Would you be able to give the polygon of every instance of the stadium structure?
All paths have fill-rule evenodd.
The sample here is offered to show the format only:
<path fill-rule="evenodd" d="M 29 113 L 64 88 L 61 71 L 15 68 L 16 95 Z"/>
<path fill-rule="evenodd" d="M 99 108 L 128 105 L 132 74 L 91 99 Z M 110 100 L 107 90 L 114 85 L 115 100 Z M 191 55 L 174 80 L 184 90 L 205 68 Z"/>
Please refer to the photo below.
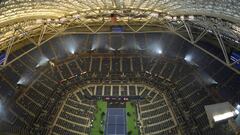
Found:
<path fill-rule="evenodd" d="M 7 135 L 232 135 L 239 134 L 240 120 L 238 116 L 240 107 L 239 103 L 240 87 L 240 0 L 235 0 L 1 0 L 0 5 L 0 135 Z"/>

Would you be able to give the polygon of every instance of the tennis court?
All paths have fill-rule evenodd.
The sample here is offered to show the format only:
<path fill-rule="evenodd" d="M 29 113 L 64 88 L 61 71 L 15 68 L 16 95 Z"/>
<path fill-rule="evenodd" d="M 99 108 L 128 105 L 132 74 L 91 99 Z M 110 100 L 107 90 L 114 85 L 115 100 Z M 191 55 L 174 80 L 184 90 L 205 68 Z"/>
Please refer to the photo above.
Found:
<path fill-rule="evenodd" d="M 127 135 L 126 130 L 127 130 L 126 127 L 126 117 L 125 108 L 108 108 L 107 111 L 107 115 L 105 129 L 105 135 Z"/>

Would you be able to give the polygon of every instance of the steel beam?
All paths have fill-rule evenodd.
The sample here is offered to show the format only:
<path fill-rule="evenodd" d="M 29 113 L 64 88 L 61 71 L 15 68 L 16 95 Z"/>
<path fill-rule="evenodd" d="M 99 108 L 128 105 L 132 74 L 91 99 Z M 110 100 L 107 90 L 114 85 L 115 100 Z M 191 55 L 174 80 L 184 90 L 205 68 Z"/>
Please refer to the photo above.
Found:
<path fill-rule="evenodd" d="M 230 64 L 229 57 L 227 53 L 227 51 L 221 36 L 217 30 L 213 30 L 215 35 L 216 36 L 218 41 L 223 53 L 225 60 L 228 66 Z"/>
<path fill-rule="evenodd" d="M 193 43 L 196 43 L 202 39 L 208 32 L 207 32 L 205 28 L 194 41 Z"/>
<path fill-rule="evenodd" d="M 229 68 L 238 74 L 240 74 L 240 71 L 230 65 L 216 56 L 205 49 L 195 43 L 193 43 L 188 39 L 182 35 L 178 33 L 175 32 L 175 34 L 182 38 L 183 39 L 190 43 L 195 47 L 201 50 L 212 57 L 217 60 L 221 63 Z"/>
<path fill-rule="evenodd" d="M 240 72 L 232 66 L 238 62 L 233 63 L 230 63 L 225 46 L 219 32 L 215 31 L 214 31 L 217 38 L 221 47 L 223 53 L 225 57 L 226 61 L 222 61 L 222 60 L 205 49 L 197 45 L 197 42 L 203 38 L 208 32 L 207 28 L 203 30 L 195 40 L 193 36 L 191 36 L 192 34 L 191 30 L 186 22 L 183 23 L 185 24 L 174 25 L 169 21 L 167 22 L 163 20 L 157 22 L 164 22 L 164 24 L 158 25 L 154 25 L 154 23 L 151 23 L 150 27 L 152 25 L 156 27 L 162 27 L 162 26 L 166 27 L 167 31 L 155 30 L 157 31 L 144 31 L 144 33 L 148 33 L 150 32 L 154 33 L 158 32 L 168 32 L 176 34 L 185 40 L 186 40 L 198 48 L 227 66 L 231 69 L 238 73 Z M 45 25 L 47 26 L 42 26 L 35 30 L 41 31 L 38 38 L 36 42 L 33 38 L 31 38 L 32 35 L 25 31 L 21 29 L 20 28 L 21 32 L 25 34 L 25 38 L 29 40 L 31 42 L 36 44 L 34 45 L 40 46 L 48 41 L 53 38 L 59 35 L 74 34 L 80 34 L 78 33 L 84 34 L 107 33 L 113 33 L 111 32 L 102 32 L 101 29 L 108 26 L 107 23 L 109 21 L 105 21 L 95 30 L 92 29 L 89 23 L 84 22 L 80 19 L 81 26 L 86 28 L 90 31 L 88 32 L 80 32 L 82 31 L 76 32 L 66 32 L 64 31 L 70 28 L 75 28 L 70 26 L 76 19 L 75 19 L 70 22 L 67 23 L 60 27 L 60 29 L 56 29 L 55 27 L 50 24 Z M 135 24 L 132 22 L 130 23 L 125 20 L 121 20 L 118 22 L 122 22 L 125 26 L 129 27 L 131 31 L 129 32 L 122 32 L 125 33 L 137 33 L 135 32 L 141 33 L 143 33 L 139 31 L 149 25 L 149 23 L 153 21 L 152 17 L 151 19 L 147 20 L 146 20 L 136 31 L 131 25 Z M 7 63 L 7 60 L 2 67 L 4 67 L 10 64 L 20 58 L 27 53 L 37 48 L 32 48 L 28 51 L 17 57 L 13 60 Z M 190 38 L 188 39 L 182 35 L 183 34 L 177 32 L 177 28 L 178 29 L 184 27 L 185 27 L 186 32 L 188 33 Z M 46 35 L 49 35 L 48 30 L 51 30 L 52 33 L 50 37 L 43 40 Z M 10 48 L 14 45 L 12 43 L 12 46 L 8 45 Z"/>
<path fill-rule="evenodd" d="M 16 37 L 12 37 L 12 38 L 9 43 L 6 53 L 6 55 L 5 59 L 3 63 L 3 67 L 4 66 L 7 64 L 8 58 L 12 49 L 14 41 Z"/>
<path fill-rule="evenodd" d="M 32 39 L 30 34 L 27 34 L 29 33 L 25 31 L 21 28 L 17 31 L 19 31 L 31 42 L 35 45 L 38 46 L 38 45 L 34 39 Z"/>
<path fill-rule="evenodd" d="M 190 27 L 189 24 L 184 21 L 182 21 L 188 34 L 189 38 L 192 43 L 194 43 L 194 38 Z"/>
<path fill-rule="evenodd" d="M 47 25 L 44 24 L 42 27 L 41 32 L 39 36 L 39 38 L 37 44 L 39 47 L 40 45 L 42 40 L 47 28 Z"/>

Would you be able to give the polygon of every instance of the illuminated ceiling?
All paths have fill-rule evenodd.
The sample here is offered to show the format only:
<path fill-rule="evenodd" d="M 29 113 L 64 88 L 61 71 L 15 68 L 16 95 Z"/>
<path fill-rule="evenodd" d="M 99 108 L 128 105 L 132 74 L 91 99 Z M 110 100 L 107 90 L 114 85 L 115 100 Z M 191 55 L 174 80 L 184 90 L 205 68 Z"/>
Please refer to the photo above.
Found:
<path fill-rule="evenodd" d="M 0 3 L 0 50 L 6 50 L 7 54 L 11 52 L 12 48 L 17 48 L 16 44 L 21 44 L 25 40 L 27 40 L 38 46 L 44 43 L 54 37 L 63 34 L 87 33 L 110 32 L 103 29 L 112 25 L 110 15 L 113 13 L 117 15 L 118 20 L 116 24 L 126 26 L 129 30 L 126 32 L 143 32 L 156 30 L 157 31 L 170 31 L 175 33 L 184 38 L 186 35 L 176 32 L 183 27 L 188 38 L 185 38 L 195 45 L 204 35 L 211 33 L 216 36 L 216 38 L 219 43 L 225 57 L 225 60 L 219 61 L 228 66 L 232 66 L 235 64 L 229 62 L 228 53 L 222 38 L 227 39 L 233 42 L 233 44 L 227 43 L 228 47 L 238 49 L 240 50 L 240 4 L 239 0 L 155 0 L 6 0 Z M 192 27 L 199 29 L 199 32 L 193 32 Z M 209 54 L 214 57 L 212 54 L 205 51 Z M 157 29 L 152 27 L 159 27 Z M 4 64 L 7 64 L 7 60 Z"/>
<path fill-rule="evenodd" d="M 43 17 L 58 18 L 69 15 L 79 12 L 84 12 L 88 11 L 98 10 L 121 9 L 137 9 L 153 11 L 157 12 L 164 13 L 174 16 L 179 15 L 190 15 L 188 14 L 197 15 L 202 15 L 213 16 L 223 18 L 232 21 L 238 22 L 240 15 L 240 4 L 238 0 L 217 0 L 219 1 L 213 0 L 66 0 L 9 0 L 5 0 L 5 2 L 1 2 L 2 7 L 0 11 L 1 11 L 0 22 L 5 23 L 11 20 L 20 19 L 28 17 L 33 18 L 39 18 Z"/>

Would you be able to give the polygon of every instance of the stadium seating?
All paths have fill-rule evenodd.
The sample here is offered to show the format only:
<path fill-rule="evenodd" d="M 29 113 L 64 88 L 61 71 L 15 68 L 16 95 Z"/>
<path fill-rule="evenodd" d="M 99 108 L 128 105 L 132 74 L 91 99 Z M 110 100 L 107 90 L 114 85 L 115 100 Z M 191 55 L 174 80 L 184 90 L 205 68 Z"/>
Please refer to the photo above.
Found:
<path fill-rule="evenodd" d="M 204 105 L 211 104 L 215 102 L 211 97 L 208 92 L 193 66 L 189 66 L 186 62 L 179 58 L 169 58 L 157 55 L 141 54 L 123 54 L 119 53 L 118 55 L 112 54 L 97 54 L 84 52 L 84 55 L 79 54 L 72 56 L 62 48 L 60 49 L 56 46 L 50 47 L 53 52 L 48 54 L 52 61 L 56 62 L 55 68 L 50 68 L 49 63 L 41 69 L 37 69 L 36 67 L 42 54 L 41 50 L 46 50 L 47 44 L 27 54 L 0 71 L 0 97 L 7 100 L 8 98 L 23 92 L 11 106 L 9 110 L 10 114 L 7 118 L 12 125 L 19 126 L 18 123 L 32 128 L 40 123 L 39 121 L 42 115 L 49 115 L 52 119 L 48 123 L 53 126 L 55 118 L 56 121 L 53 129 L 48 126 L 44 127 L 56 134 L 87 134 L 90 129 L 89 121 L 93 119 L 93 115 L 95 108 L 95 103 L 84 98 L 94 96 L 140 96 L 144 98 L 139 104 L 140 114 L 145 133 L 153 135 L 170 134 L 177 134 L 177 126 L 187 126 L 186 117 L 182 114 L 187 113 L 192 120 L 196 122 L 193 128 L 197 127 L 202 134 L 210 132 L 210 130 L 204 110 Z M 206 70 L 209 71 L 210 75 L 222 82 L 225 79 L 218 79 L 222 77 L 226 78 L 230 76 L 236 80 L 236 76 L 231 71 L 226 75 L 221 76 L 222 70 L 215 74 L 211 66 L 213 64 L 220 65 L 215 60 L 205 60 L 200 64 L 205 65 Z M 74 91 L 72 86 L 75 86 L 79 84 L 77 89 L 87 88 L 80 92 L 74 93 L 76 95 L 68 97 L 57 118 L 52 116 L 61 109 L 61 104 L 66 96 L 70 92 Z M 17 83 L 26 72 L 31 75 L 29 83 L 25 87 L 20 89 Z M 18 56 L 28 48 L 23 48 L 11 54 L 10 58 L 12 59 Z M 172 101 L 172 105 L 167 105 L 166 99 L 156 91 L 163 91 L 168 100 Z M 179 108 L 174 108 L 174 112 L 176 116 L 174 121 L 169 106 L 179 106 Z M 229 80 L 226 84 L 236 85 L 235 81 Z M 59 102 L 59 106 L 54 106 L 55 102 Z M 59 40 L 53 40 L 52 43 L 57 43 Z M 89 110 L 87 113 L 82 110 Z M 64 88 L 63 84 L 68 84 Z M 153 89 L 147 88 L 148 85 Z M 58 96 L 54 97 L 57 92 Z M 86 85 L 90 86 L 84 87 Z"/>
<path fill-rule="evenodd" d="M 146 100 L 144 100 L 139 102 L 139 107 L 142 123 L 144 134 L 150 134 L 148 135 L 157 134 L 163 134 L 167 132 L 165 131 L 172 130 L 177 126 L 175 122 L 174 124 L 174 118 L 170 111 L 171 111 L 166 102 L 162 94 L 160 93 L 155 97 L 158 97 L 151 102 Z M 175 134 L 177 134 L 177 132 L 173 132 L 172 135 Z"/>
<path fill-rule="evenodd" d="M 77 100 L 80 98 L 74 97 L 78 95 L 71 95 L 66 101 L 62 108 L 62 109 L 58 117 L 57 117 L 55 126 L 53 127 L 52 134 L 62 134 L 66 133 L 71 134 L 88 134 L 90 129 L 90 123 L 94 116 L 95 107 L 95 103 L 94 102 L 85 100 L 86 101 L 80 100 L 81 101 Z"/>

